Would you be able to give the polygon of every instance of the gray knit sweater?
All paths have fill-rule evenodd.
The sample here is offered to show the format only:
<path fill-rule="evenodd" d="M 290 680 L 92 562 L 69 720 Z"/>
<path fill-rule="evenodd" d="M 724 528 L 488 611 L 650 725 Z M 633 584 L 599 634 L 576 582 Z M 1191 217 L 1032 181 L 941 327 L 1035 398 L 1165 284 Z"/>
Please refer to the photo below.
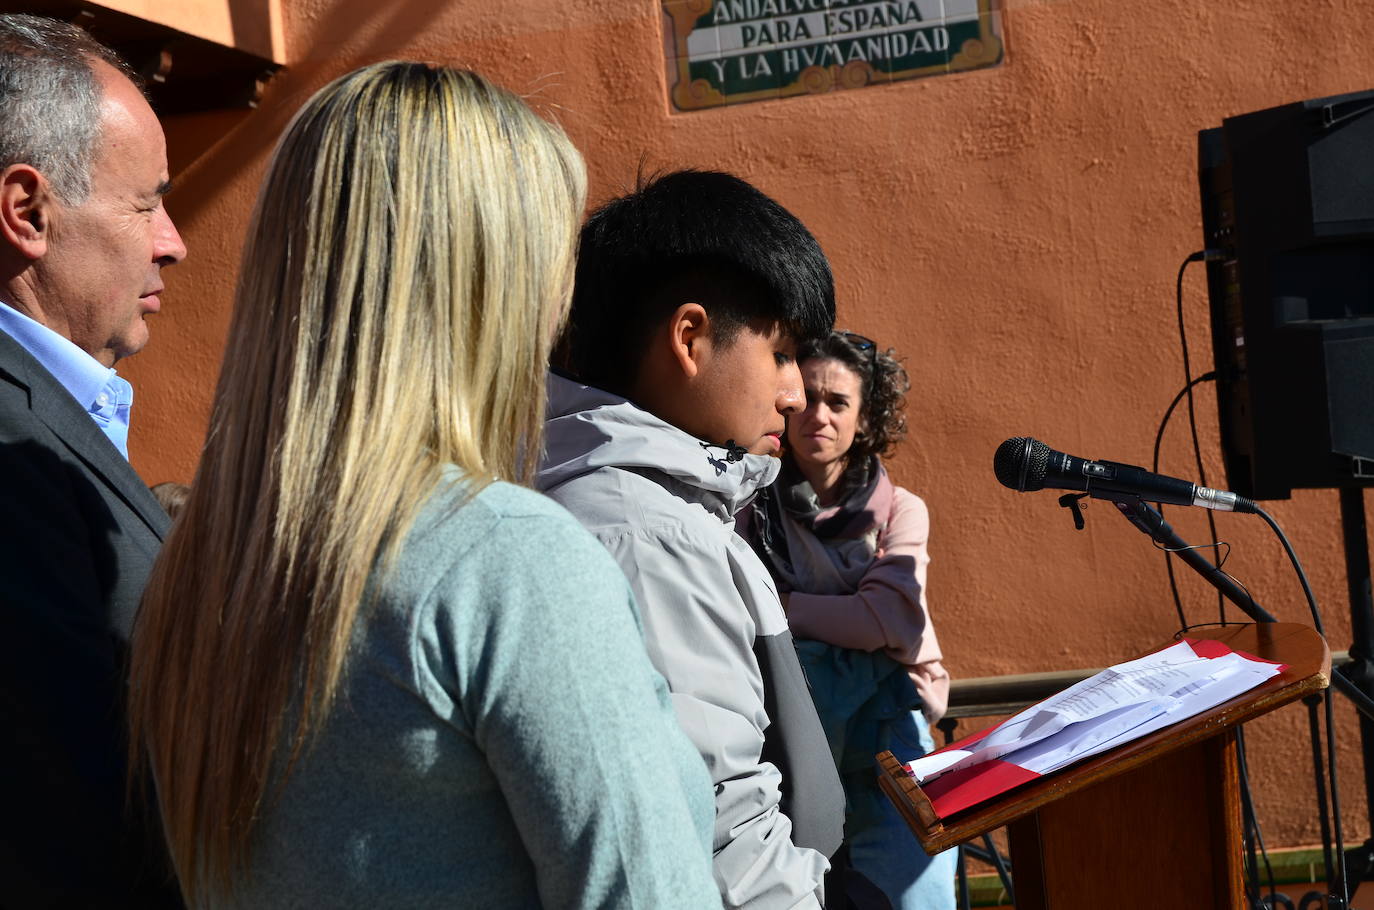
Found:
<path fill-rule="evenodd" d="M 637 612 L 626 581 L 603 548 L 561 508 L 533 492 L 498 482 L 465 504 L 453 485 L 434 495 L 409 535 L 393 572 L 373 580 L 377 598 L 360 623 L 335 708 L 314 749 L 294 770 L 279 801 L 264 810 L 249 869 L 232 894 L 212 897 L 214 907 L 505 908 L 550 907 L 718 908 L 709 855 L 714 812 L 711 786 L 700 757 L 675 724 L 664 682 L 647 661 Z"/>

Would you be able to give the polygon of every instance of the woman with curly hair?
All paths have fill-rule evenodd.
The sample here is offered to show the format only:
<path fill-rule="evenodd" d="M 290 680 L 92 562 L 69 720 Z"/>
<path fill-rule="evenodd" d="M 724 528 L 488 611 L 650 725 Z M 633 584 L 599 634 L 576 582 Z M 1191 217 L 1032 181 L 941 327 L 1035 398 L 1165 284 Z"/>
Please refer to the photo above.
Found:
<path fill-rule="evenodd" d="M 906 762 L 933 748 L 928 726 L 944 714 L 950 683 L 925 601 L 929 515 L 921 498 L 891 482 L 881 460 L 905 434 L 904 398 L 909 378 L 891 350 L 881 351 L 871 339 L 848 332 L 834 332 L 799 349 L 807 407 L 788 418 L 783 469 L 776 483 L 760 495 L 744 529 L 774 575 L 847 795 L 845 839 L 851 867 L 877 885 L 898 910 L 953 908 L 953 853 L 928 858 L 903 820 L 877 788 L 875 754 L 888 748 Z"/>

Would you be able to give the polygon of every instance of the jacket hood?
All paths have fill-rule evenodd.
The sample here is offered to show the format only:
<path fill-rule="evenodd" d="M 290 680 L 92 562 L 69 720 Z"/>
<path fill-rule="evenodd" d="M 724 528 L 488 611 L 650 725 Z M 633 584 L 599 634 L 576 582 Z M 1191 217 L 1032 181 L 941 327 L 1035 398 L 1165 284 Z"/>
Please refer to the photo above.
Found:
<path fill-rule="evenodd" d="M 746 454 L 734 463 L 727 460 L 727 448 L 707 443 L 666 422 L 624 398 L 550 372 L 545 433 L 545 452 L 537 480 L 539 490 L 546 490 L 600 468 L 613 467 L 668 479 L 675 494 L 699 503 L 728 521 L 778 475 L 782 463 L 771 456 Z"/>

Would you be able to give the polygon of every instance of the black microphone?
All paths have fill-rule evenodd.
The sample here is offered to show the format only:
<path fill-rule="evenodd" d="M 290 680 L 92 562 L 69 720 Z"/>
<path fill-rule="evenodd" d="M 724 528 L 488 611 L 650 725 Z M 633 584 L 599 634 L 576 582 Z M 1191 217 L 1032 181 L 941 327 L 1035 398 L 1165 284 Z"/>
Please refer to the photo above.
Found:
<path fill-rule="evenodd" d="M 1253 501 L 1234 493 L 1200 486 L 1189 481 L 1149 472 L 1140 467 L 1108 461 L 1090 461 L 1053 450 L 1038 440 L 1027 437 L 1009 438 L 999 446 L 994 457 L 994 469 L 1000 484 L 1017 491 L 1026 492 L 1048 488 L 1082 491 L 1097 499 L 1116 500 L 1128 497 L 1165 504 L 1202 506 L 1214 510 L 1253 513 L 1258 509 Z"/>

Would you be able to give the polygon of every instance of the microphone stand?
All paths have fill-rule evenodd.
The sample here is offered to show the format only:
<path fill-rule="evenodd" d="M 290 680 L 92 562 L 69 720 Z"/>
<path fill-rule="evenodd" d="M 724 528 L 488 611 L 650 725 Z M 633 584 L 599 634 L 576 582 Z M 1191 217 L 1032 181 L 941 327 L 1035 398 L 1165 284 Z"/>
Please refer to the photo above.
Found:
<path fill-rule="evenodd" d="M 1250 594 L 1178 535 L 1156 510 L 1136 497 L 1112 497 L 1099 494 L 1095 498 L 1107 499 L 1138 529 L 1180 559 L 1255 622 L 1267 623 L 1276 621 L 1275 617 L 1256 603 Z M 1320 742 L 1317 729 L 1316 705 L 1320 703 L 1318 696 L 1305 701 L 1309 712 L 1325 863 L 1329 875 L 1334 872 L 1342 881 L 1335 883 L 1340 895 L 1326 895 L 1332 906 L 1348 907 L 1347 899 L 1340 896 L 1348 894 L 1348 871 L 1334 869 L 1329 836 L 1328 809 L 1322 772 Z M 1362 733 L 1374 720 L 1374 701 L 1351 679 L 1333 669 L 1330 675 L 1330 685 L 1349 698 L 1361 715 Z M 1368 876 L 1372 841 L 1346 852 L 1364 864 L 1353 878 L 1357 883 Z M 1078 500 L 1089 494 L 1071 494 L 1061 497 L 1060 503 L 1073 513 L 1076 528 L 1083 529 L 1083 521 Z M 1368 599 L 1368 581 L 1363 592 Z"/>
<path fill-rule="evenodd" d="M 1120 512 L 1139 530 L 1167 549 L 1191 568 L 1235 605 L 1256 622 L 1275 622 L 1276 618 L 1254 601 L 1248 592 L 1175 533 L 1159 512 L 1138 498 L 1125 497 L 1109 499 Z M 1333 671 L 1330 675 L 1331 685 L 1350 699 L 1361 714 L 1374 722 L 1374 701 L 1343 674 Z"/>
<path fill-rule="evenodd" d="M 1175 533 L 1159 512 L 1138 498 L 1131 497 L 1110 500 L 1133 525 L 1185 563 L 1254 621 L 1268 623 L 1277 621 L 1275 617 L 1255 602 L 1248 592 Z M 1369 705 L 1374 711 L 1374 700 Z"/>
<path fill-rule="evenodd" d="M 1342 681 L 1348 680 L 1366 694 L 1374 694 L 1374 595 L 1372 591 L 1369 540 L 1366 527 L 1363 489 L 1343 486 L 1339 491 L 1348 591 L 1352 621 L 1351 663 L 1333 672 L 1333 676 Z M 1364 762 L 1367 817 L 1374 826 L 1374 721 L 1362 715 L 1359 723 Z M 1374 879 L 1374 835 L 1361 845 L 1347 851 L 1346 860 L 1350 879 L 1357 882 Z"/>

